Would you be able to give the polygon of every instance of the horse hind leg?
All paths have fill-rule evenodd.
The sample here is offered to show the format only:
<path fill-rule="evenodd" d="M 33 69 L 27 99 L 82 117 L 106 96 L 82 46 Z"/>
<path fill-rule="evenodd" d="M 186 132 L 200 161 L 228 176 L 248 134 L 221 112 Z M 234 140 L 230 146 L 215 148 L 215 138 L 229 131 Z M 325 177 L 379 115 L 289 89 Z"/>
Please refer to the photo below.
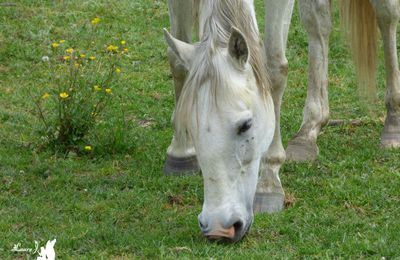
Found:
<path fill-rule="evenodd" d="M 380 29 L 383 41 L 385 62 L 386 78 L 386 91 L 385 102 L 387 110 L 387 116 L 385 122 L 384 129 L 381 138 L 381 143 L 384 148 L 400 148 L 400 74 L 398 64 L 396 36 L 397 25 L 400 18 L 400 5 L 398 1 L 380 0 L 373 0 L 371 2 L 375 11 L 379 28 Z"/>
<path fill-rule="evenodd" d="M 331 19 L 330 0 L 324 0 L 317 1 L 311 0 L 300 0 L 299 3 L 301 20 L 307 31 L 309 43 L 309 69 L 308 88 L 306 102 L 303 112 L 303 121 L 300 130 L 292 140 L 290 140 L 286 151 L 287 159 L 294 161 L 304 161 L 315 160 L 319 152 L 316 142 L 321 129 L 328 121 L 329 116 L 328 85 L 328 59 L 329 37 L 331 29 Z"/>
<path fill-rule="evenodd" d="M 167 175 L 181 175 L 187 173 L 195 173 L 199 171 L 194 148 L 191 142 L 184 144 L 178 140 L 174 136 L 167 150 L 167 157 L 164 168 L 164 173 Z M 191 42 L 193 22 L 193 13 L 194 4 L 192 0 L 169 0 L 168 2 L 171 30 L 171 34 L 178 39 L 185 42 Z M 167 52 L 175 88 L 175 101 L 178 102 L 183 85 L 186 77 L 187 71 L 173 51 L 169 47 Z"/>

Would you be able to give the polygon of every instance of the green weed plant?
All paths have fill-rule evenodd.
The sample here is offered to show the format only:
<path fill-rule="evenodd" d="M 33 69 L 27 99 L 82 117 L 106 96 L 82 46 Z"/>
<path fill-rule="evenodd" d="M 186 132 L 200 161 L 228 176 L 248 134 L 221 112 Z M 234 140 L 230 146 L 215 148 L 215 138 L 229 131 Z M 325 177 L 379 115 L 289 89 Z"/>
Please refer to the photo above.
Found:
<path fill-rule="evenodd" d="M 42 93 L 32 97 L 36 108 L 38 117 L 43 126 L 40 131 L 44 143 L 57 151 L 66 152 L 88 152 L 92 150 L 92 146 L 86 143 L 86 137 L 96 126 L 101 116 L 113 100 L 113 89 L 118 86 L 121 70 L 117 65 L 128 51 L 123 40 L 116 44 L 104 44 L 100 50 L 95 46 L 94 42 L 81 44 L 85 46 L 93 47 L 88 49 L 73 48 L 69 45 L 67 40 L 62 39 L 54 42 L 49 46 L 49 56 L 43 56 L 42 61 L 47 64 L 50 76 L 48 85 L 44 88 Z M 100 22 L 100 18 L 96 17 L 91 20 L 92 34 Z"/>

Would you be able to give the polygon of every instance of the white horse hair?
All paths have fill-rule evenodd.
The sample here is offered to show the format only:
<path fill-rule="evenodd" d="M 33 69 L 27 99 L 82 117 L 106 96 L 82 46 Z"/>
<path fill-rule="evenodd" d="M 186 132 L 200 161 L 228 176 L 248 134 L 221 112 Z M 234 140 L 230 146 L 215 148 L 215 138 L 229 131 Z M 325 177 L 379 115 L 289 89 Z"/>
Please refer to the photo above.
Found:
<path fill-rule="evenodd" d="M 328 90 L 328 62 L 329 36 L 331 29 L 331 0 L 299 0 L 300 17 L 309 37 L 309 84 L 300 132 L 289 142 L 286 153 L 281 142 L 280 125 L 280 105 L 287 80 L 288 64 L 285 54 L 288 32 L 295 0 L 265 0 L 265 53 L 260 47 L 253 0 L 168 0 L 172 35 L 165 33 L 168 44 L 168 56 L 174 81 L 177 105 L 174 114 L 175 135 L 167 151 L 166 173 L 171 174 L 198 170 L 198 162 L 203 174 L 205 194 L 203 209 L 199 217 L 200 228 L 208 238 L 227 238 L 237 242 L 250 227 L 253 212 L 275 212 L 283 209 L 284 193 L 279 177 L 279 170 L 286 158 L 297 161 L 313 160 L 318 156 L 317 138 L 321 129 L 329 120 Z M 376 64 L 376 28 L 380 29 L 384 45 L 387 92 L 386 97 L 387 116 L 381 139 L 382 146 L 386 148 L 400 148 L 400 80 L 396 44 L 396 30 L 400 15 L 400 2 L 396 0 L 341 0 L 342 21 L 350 40 L 361 92 L 369 96 L 373 95 Z M 191 45 L 192 27 L 198 21 L 200 42 Z M 255 176 L 259 170 L 258 184 Z"/>
<path fill-rule="evenodd" d="M 250 5 L 243 1 L 239 0 L 233 1 L 214 1 L 212 4 L 202 5 L 203 9 L 199 18 L 205 21 L 201 21 L 200 35 L 201 41 L 188 52 L 196 52 L 190 54 L 190 59 L 181 58 L 190 69 L 185 82 L 185 86 L 182 90 L 175 112 L 174 117 L 180 120 L 175 120 L 175 135 L 178 140 L 182 141 L 182 145 L 188 143 L 186 137 L 191 136 L 191 122 L 195 104 L 197 101 L 199 89 L 208 79 L 210 87 L 208 94 L 213 101 L 211 105 L 216 106 L 220 103 L 228 103 L 235 106 L 238 99 L 245 101 L 247 106 L 251 106 L 250 90 L 246 88 L 234 89 L 231 85 L 222 83 L 227 81 L 226 77 L 230 77 L 229 71 L 223 71 L 228 68 L 224 66 L 220 59 L 213 57 L 217 57 L 216 53 L 227 47 L 232 31 L 232 27 L 237 26 L 236 30 L 243 32 L 250 52 L 249 62 L 253 69 L 259 90 L 266 102 L 270 91 L 269 80 L 266 73 L 266 64 L 264 61 L 264 51 L 260 45 L 257 25 Z"/>
<path fill-rule="evenodd" d="M 170 49 L 170 57 L 175 56 L 175 62 L 179 62 L 188 72 L 181 91 L 174 115 L 175 136 L 176 144 L 182 146 L 193 143 L 204 180 L 204 200 L 203 209 L 198 218 L 203 234 L 210 239 L 226 238 L 235 241 L 240 240 L 249 229 L 253 219 L 253 203 L 256 190 L 260 162 L 272 141 L 275 127 L 275 117 L 266 70 L 265 55 L 261 45 L 253 5 L 250 1 L 232 0 L 226 1 L 200 2 L 199 8 L 200 32 L 200 42 L 193 45 L 179 41 L 166 32 L 165 36 Z"/>

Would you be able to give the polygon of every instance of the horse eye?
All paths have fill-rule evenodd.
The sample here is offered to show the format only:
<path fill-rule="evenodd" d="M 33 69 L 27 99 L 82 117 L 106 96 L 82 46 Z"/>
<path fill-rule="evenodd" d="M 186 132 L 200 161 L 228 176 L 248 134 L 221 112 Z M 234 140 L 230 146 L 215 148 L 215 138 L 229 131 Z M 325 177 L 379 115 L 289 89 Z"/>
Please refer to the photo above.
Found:
<path fill-rule="evenodd" d="M 253 120 L 249 119 L 247 120 L 242 124 L 239 126 L 238 131 L 238 135 L 239 135 L 247 131 L 251 128 L 252 124 L 252 121 Z"/>

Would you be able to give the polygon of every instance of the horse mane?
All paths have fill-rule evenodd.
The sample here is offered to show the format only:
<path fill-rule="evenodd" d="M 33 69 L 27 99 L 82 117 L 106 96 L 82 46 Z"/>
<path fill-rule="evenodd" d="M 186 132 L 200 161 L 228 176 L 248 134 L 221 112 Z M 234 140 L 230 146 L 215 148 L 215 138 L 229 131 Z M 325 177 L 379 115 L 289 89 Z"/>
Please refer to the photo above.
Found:
<path fill-rule="evenodd" d="M 219 60 L 215 58 L 216 54 L 224 48 L 228 47 L 229 38 L 233 27 L 237 28 L 242 32 L 246 39 L 250 54 L 249 61 L 257 83 L 258 91 L 266 104 L 270 92 L 270 86 L 265 59 L 265 55 L 262 41 L 260 41 L 258 28 L 253 7 L 248 1 L 242 0 L 208 0 L 206 1 L 200 1 L 199 8 L 199 33 L 201 38 L 200 42 L 196 44 L 196 53 L 191 67 L 189 71 L 176 107 L 173 120 L 175 130 L 176 140 L 180 140 L 183 145 L 191 146 L 187 141 L 191 131 L 190 128 L 192 118 L 196 107 L 198 92 L 205 81 L 210 80 L 210 87 L 209 91 L 210 95 L 214 101 L 214 106 L 217 106 L 218 102 L 223 100 L 233 104 L 239 97 L 247 103 L 250 102 L 250 94 L 251 90 L 246 89 L 241 91 L 233 90 L 228 84 L 224 84 L 226 74 L 221 72 L 221 66 L 219 66 Z"/>

